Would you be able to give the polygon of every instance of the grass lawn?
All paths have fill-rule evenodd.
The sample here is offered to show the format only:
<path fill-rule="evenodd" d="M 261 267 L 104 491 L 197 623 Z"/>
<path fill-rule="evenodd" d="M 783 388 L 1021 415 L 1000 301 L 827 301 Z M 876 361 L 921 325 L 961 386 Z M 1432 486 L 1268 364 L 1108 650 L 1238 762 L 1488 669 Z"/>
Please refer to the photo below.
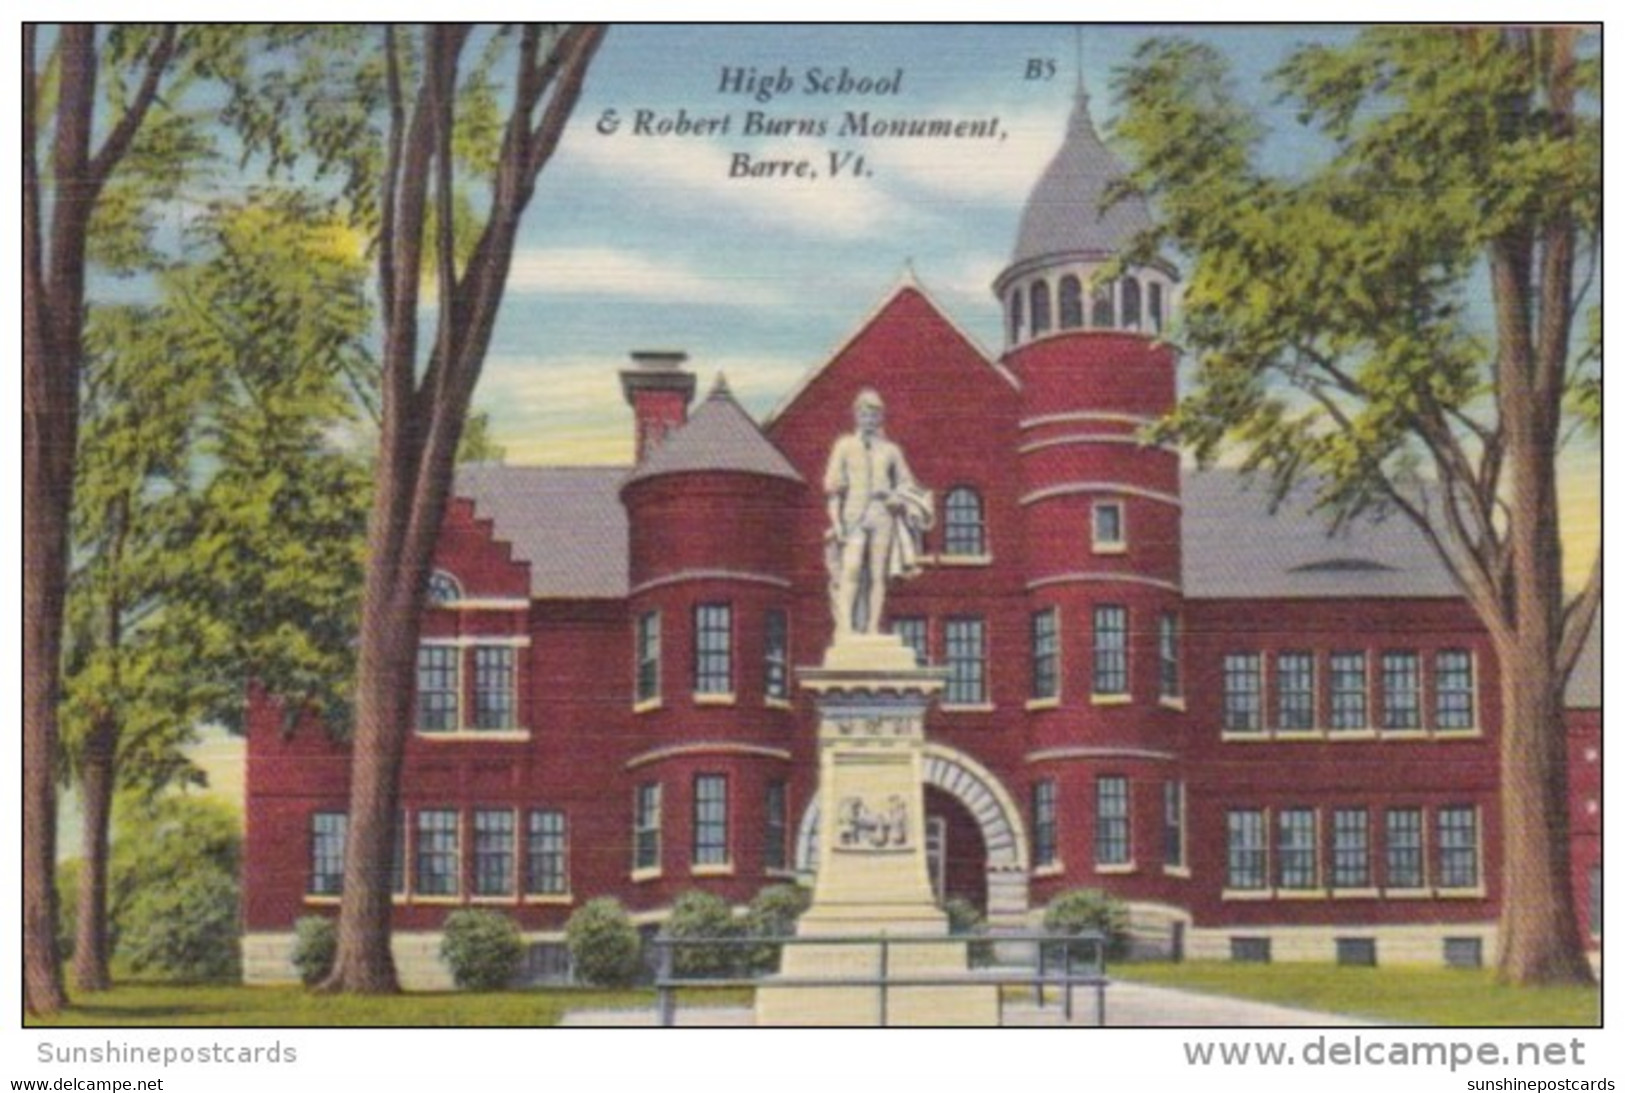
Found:
<path fill-rule="evenodd" d="M 1359 968 L 1332 965 L 1282 963 L 1266 965 L 1200 961 L 1175 964 L 1120 964 L 1109 969 L 1112 978 L 1182 988 L 1335 1013 L 1425 1025 L 1494 1026 L 1599 1026 L 1601 990 L 1592 987 L 1515 988 L 1498 985 L 1489 971 L 1416 967 Z"/>
<path fill-rule="evenodd" d="M 298 987 L 135 983 L 119 985 L 107 992 L 73 996 L 69 1008 L 49 1019 L 29 1018 L 25 1024 L 35 1027 L 127 1026 L 131 1027 L 196 1026 L 237 1027 L 264 1026 L 552 1026 L 570 1009 L 654 1008 L 654 993 L 648 990 L 549 989 L 486 993 L 430 992 L 385 996 L 341 996 L 312 994 Z M 680 1005 L 747 1005 L 749 991 L 708 991 L 680 995 Z"/>

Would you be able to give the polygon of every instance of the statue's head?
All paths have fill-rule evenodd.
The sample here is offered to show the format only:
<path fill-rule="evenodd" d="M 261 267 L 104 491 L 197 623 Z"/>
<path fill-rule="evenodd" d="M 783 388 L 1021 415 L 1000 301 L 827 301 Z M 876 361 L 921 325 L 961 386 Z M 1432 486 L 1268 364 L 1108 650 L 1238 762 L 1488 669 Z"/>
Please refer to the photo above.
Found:
<path fill-rule="evenodd" d="M 854 415 L 857 427 L 860 433 L 866 436 L 872 436 L 880 431 L 884 420 L 884 404 L 878 393 L 873 388 L 864 388 L 857 396 L 854 403 Z"/>

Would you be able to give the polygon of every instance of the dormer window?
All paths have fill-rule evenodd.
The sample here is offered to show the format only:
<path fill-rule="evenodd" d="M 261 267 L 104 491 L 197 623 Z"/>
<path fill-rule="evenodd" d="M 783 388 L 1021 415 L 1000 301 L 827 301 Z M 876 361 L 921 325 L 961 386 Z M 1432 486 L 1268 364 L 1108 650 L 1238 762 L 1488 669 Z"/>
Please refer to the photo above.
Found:
<path fill-rule="evenodd" d="M 450 574 L 442 570 L 434 570 L 428 581 L 426 593 L 427 602 L 432 605 L 443 605 L 457 602 L 463 598 L 462 590 L 458 581 Z"/>
<path fill-rule="evenodd" d="M 1051 301 L 1047 283 L 1041 280 L 1033 283 L 1030 289 L 1031 299 L 1031 332 L 1033 337 L 1038 337 L 1048 332 L 1051 324 Z"/>
<path fill-rule="evenodd" d="M 1064 330 L 1080 328 L 1084 325 L 1083 314 L 1082 290 L 1079 278 L 1073 275 L 1067 275 L 1060 278 L 1058 294 L 1060 328 Z"/>

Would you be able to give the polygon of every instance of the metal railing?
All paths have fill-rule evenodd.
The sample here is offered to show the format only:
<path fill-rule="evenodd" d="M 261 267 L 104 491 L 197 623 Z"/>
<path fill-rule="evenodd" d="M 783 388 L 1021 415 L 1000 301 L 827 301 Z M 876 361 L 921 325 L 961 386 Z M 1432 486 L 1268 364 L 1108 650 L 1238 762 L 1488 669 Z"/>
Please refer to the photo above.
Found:
<path fill-rule="evenodd" d="M 675 1024 L 678 990 L 774 987 L 817 988 L 875 988 L 879 1026 L 888 1025 L 892 989 L 989 985 L 996 987 L 998 1024 L 1004 1025 L 1005 987 L 1031 988 L 1040 1011 L 1046 1007 L 1050 990 L 1057 992 L 1063 1022 L 1072 1023 L 1075 987 L 1093 990 L 1095 1026 L 1105 1024 L 1105 963 L 1106 937 L 1099 933 L 1086 931 L 1074 934 L 1020 933 L 925 935 L 874 934 L 801 937 L 673 937 L 664 933 L 649 940 L 655 951 L 657 1024 L 668 1028 Z M 801 946 L 865 946 L 877 949 L 875 975 L 784 975 L 763 964 L 764 950 Z M 968 962 L 965 971 L 892 974 L 891 950 L 895 946 L 964 944 Z M 969 967 L 973 952 L 992 959 L 981 967 Z M 1017 957 L 1023 948 L 1031 952 L 1026 962 L 999 962 Z M 684 949 L 701 950 L 685 960 L 678 955 Z"/>

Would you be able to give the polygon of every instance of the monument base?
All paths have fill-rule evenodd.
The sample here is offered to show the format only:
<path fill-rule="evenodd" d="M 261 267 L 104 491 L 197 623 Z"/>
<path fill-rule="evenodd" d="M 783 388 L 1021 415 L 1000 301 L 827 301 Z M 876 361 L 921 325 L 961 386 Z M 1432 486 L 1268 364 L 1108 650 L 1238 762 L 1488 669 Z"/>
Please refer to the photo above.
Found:
<path fill-rule="evenodd" d="M 963 982 L 969 966 L 967 942 L 949 937 L 946 915 L 935 905 L 921 835 L 924 828 L 923 761 L 925 709 L 945 683 L 942 670 L 920 667 L 912 650 L 891 634 L 841 634 L 827 651 L 823 665 L 800 671 L 802 685 L 815 693 L 820 713 L 820 810 L 818 869 L 812 904 L 797 925 L 798 944 L 784 946 L 780 973 L 756 987 L 756 1018 L 759 1026 L 994 1025 L 999 1019 L 999 997 L 996 985 Z M 849 939 L 889 936 L 922 940 L 886 942 Z"/>

